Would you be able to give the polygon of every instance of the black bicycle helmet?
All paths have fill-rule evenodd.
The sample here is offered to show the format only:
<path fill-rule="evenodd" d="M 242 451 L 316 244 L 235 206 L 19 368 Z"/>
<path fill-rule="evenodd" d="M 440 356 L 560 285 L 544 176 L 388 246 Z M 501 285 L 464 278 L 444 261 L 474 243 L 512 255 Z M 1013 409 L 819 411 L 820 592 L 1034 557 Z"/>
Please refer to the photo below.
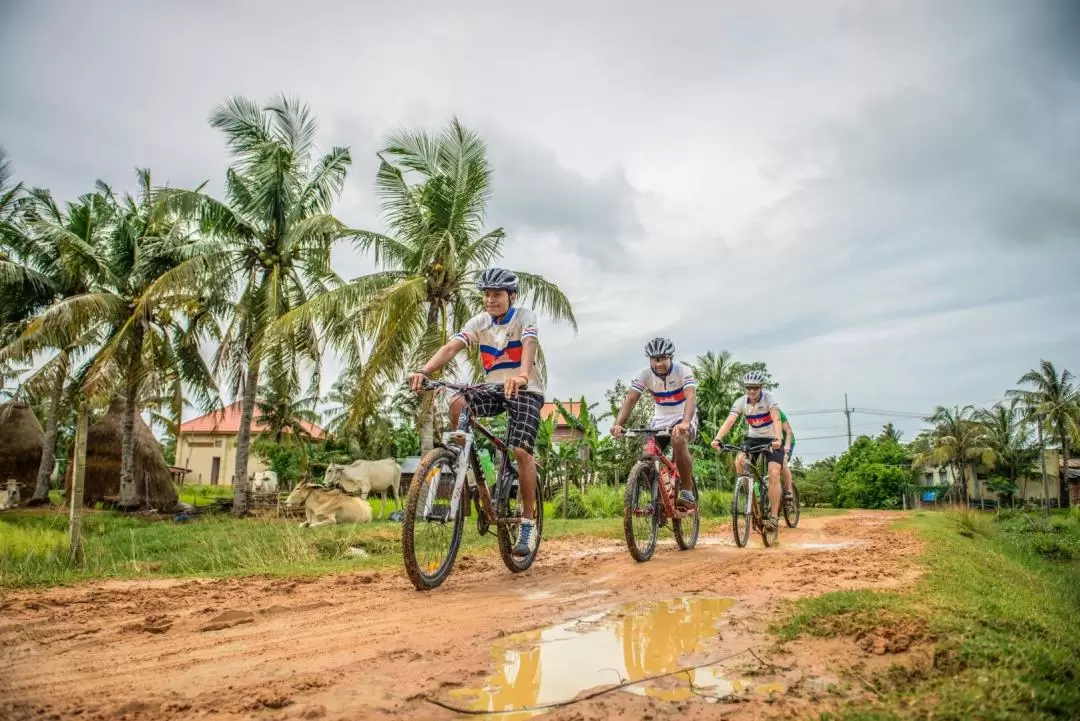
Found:
<path fill-rule="evenodd" d="M 518 277 L 512 271 L 497 267 L 493 267 L 485 270 L 480 276 L 477 282 L 477 289 L 482 291 L 487 290 L 505 290 L 511 293 L 518 293 L 519 289 Z"/>
<path fill-rule="evenodd" d="M 670 356 L 674 356 L 674 347 L 672 342 L 666 338 L 658 337 L 649 341 L 645 347 L 645 354 L 647 357 Z"/>

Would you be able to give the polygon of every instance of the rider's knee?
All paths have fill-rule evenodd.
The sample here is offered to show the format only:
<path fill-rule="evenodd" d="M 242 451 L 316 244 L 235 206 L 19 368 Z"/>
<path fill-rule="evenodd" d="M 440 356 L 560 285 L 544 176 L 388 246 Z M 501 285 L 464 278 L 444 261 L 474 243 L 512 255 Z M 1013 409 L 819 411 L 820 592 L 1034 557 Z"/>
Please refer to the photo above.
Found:
<path fill-rule="evenodd" d="M 533 460 L 533 455 L 530 450 L 520 447 L 512 447 L 516 460 L 520 463 L 527 462 Z"/>

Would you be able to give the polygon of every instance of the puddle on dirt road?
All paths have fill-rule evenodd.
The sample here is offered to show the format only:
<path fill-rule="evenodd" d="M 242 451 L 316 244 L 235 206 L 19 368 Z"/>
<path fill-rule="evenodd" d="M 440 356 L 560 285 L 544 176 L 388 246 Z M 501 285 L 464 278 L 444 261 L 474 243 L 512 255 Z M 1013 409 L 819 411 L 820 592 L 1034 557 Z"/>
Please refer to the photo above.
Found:
<path fill-rule="evenodd" d="M 500 712 L 499 719 L 518 719 L 544 712 L 534 708 L 568 701 L 590 689 L 627 683 L 642 682 L 622 689 L 627 692 L 674 701 L 688 700 L 696 695 L 712 700 L 748 692 L 767 694 L 782 690 L 782 686 L 729 677 L 719 666 L 708 666 L 649 681 L 642 680 L 671 673 L 694 663 L 686 658 L 716 646 L 717 623 L 735 603 L 735 599 L 690 597 L 622 606 L 609 613 L 599 613 L 545 629 L 512 635 L 494 651 L 497 667 L 481 688 L 450 690 L 451 703 L 472 712 Z"/>
<path fill-rule="evenodd" d="M 833 543 L 819 542 L 807 542 L 794 544 L 794 547 L 815 550 L 838 550 L 852 547 L 858 544 L 854 541 L 831 542 Z"/>

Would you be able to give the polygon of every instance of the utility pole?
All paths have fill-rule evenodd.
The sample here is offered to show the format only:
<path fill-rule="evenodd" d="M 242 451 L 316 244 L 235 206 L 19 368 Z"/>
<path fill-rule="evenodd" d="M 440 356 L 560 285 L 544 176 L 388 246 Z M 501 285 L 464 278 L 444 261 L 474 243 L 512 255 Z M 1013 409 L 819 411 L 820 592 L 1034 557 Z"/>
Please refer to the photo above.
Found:
<path fill-rule="evenodd" d="M 851 413 L 855 410 L 848 407 L 848 397 L 845 392 L 845 407 L 844 412 L 846 416 L 847 420 L 848 449 L 850 449 L 852 444 Z"/>
<path fill-rule="evenodd" d="M 1048 478 L 1042 426 L 1042 413 L 1036 413 L 1037 425 L 1037 435 L 1040 454 L 1042 475 L 1044 490 L 1044 502 L 1048 515 L 1050 511 L 1050 502 Z"/>

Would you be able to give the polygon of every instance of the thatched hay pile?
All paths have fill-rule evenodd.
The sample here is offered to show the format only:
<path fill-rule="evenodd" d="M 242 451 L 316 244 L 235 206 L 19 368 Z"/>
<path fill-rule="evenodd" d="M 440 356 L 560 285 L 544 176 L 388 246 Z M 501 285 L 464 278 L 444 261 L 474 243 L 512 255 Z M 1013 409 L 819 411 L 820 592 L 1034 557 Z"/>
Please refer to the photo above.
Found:
<path fill-rule="evenodd" d="M 115 398 L 104 416 L 87 430 L 87 458 L 84 485 L 84 504 L 89 505 L 119 495 L 121 464 L 124 398 Z M 177 494 L 159 444 L 139 413 L 135 415 L 134 430 L 134 475 L 140 504 L 165 512 L 173 511 L 177 504 Z M 65 475 L 65 497 L 70 498 L 73 465 L 74 442 L 68 452 L 68 463 Z"/>
<path fill-rule="evenodd" d="M 44 431 L 33 411 L 26 402 L 16 401 L 11 403 L 0 404 L 0 487 L 6 487 L 7 478 L 15 478 L 19 486 L 21 499 L 24 502 L 32 497 L 34 491 L 45 439 Z"/>

